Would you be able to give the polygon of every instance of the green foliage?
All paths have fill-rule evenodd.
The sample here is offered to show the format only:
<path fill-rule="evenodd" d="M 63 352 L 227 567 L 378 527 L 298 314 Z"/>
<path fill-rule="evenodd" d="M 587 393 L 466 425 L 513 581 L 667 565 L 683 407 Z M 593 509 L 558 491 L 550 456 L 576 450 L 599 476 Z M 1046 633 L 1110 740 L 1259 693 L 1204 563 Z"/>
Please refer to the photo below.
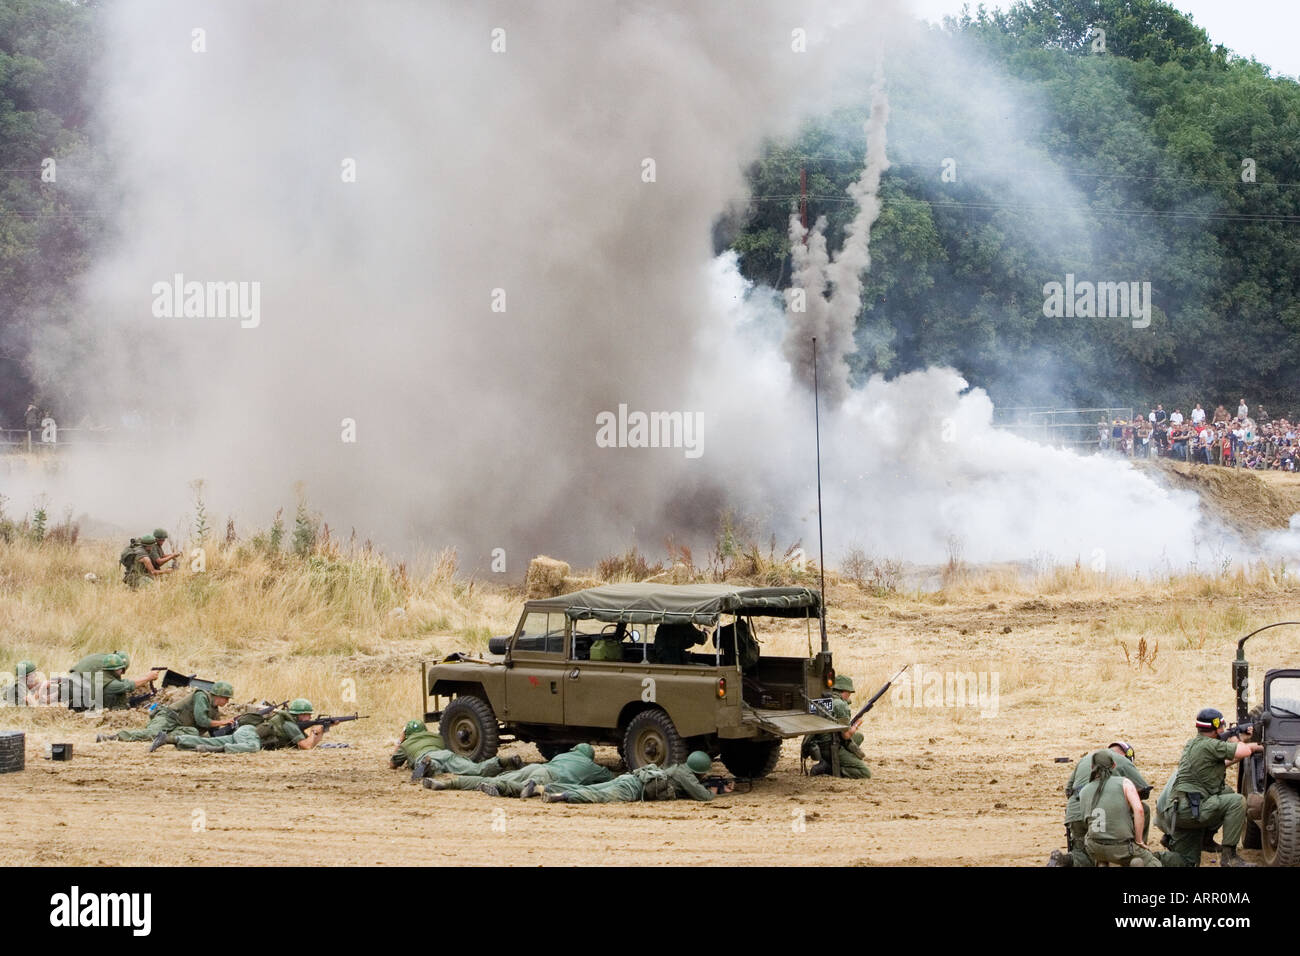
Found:
<path fill-rule="evenodd" d="M 292 543 L 292 551 L 299 557 L 307 557 L 315 551 L 320 534 L 321 517 L 308 509 L 305 494 L 305 486 L 299 482 L 296 489 L 298 499 Z"/>
<path fill-rule="evenodd" d="M 1300 85 L 1211 44 L 1202 28 L 1156 0 L 1033 0 L 999 12 L 968 12 L 884 64 L 892 110 L 889 129 L 890 168 L 882 184 L 883 211 L 872 232 L 872 256 L 851 364 L 856 379 L 949 364 L 1001 404 L 1130 405 L 1234 402 L 1243 395 L 1275 415 L 1300 410 L 1300 392 L 1293 372 L 1300 359 L 1300 159 Z M 772 143 L 750 171 L 754 213 L 732 243 L 746 278 L 782 289 L 790 282 L 787 227 L 802 165 L 808 169 L 809 222 L 824 214 L 833 248 L 853 210 L 843 191 L 862 169 L 866 92 L 859 101 L 808 124 L 792 142 Z M 1045 318 L 1043 285 L 1071 274 L 1092 281 L 1151 281 L 1154 306 L 1150 329 L 1136 330 L 1123 318 Z M 1106 30 L 1106 53 L 1092 53 L 1089 30 L 1095 26 Z M 940 164 L 946 156 L 958 160 L 956 182 L 942 182 Z M 1242 182 L 1242 160 L 1255 160 L 1257 183 Z M 996 77 L 999 89 L 952 77 Z"/>
<path fill-rule="evenodd" d="M 211 531 L 209 524 L 203 493 L 205 482 L 201 479 L 195 479 L 189 486 L 193 492 L 195 505 L 195 514 L 193 528 L 194 537 L 199 546 L 203 546 Z"/>

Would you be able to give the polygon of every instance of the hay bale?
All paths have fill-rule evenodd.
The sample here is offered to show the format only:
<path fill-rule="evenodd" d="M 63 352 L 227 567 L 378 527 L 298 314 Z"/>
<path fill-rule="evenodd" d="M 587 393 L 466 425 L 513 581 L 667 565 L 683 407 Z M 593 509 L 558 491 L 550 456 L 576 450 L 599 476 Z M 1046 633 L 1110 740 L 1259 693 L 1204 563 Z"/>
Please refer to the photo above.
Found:
<path fill-rule="evenodd" d="M 670 568 L 647 579 L 647 583 L 662 583 L 678 585 L 692 583 L 692 573 L 689 567 L 681 562 L 677 562 Z"/>
<path fill-rule="evenodd" d="M 556 593 L 564 594 L 595 587 L 602 586 L 605 582 L 595 578 L 566 576 L 561 583 L 561 590 Z"/>
<path fill-rule="evenodd" d="M 544 555 L 539 555 L 530 561 L 526 577 L 527 599 L 533 599 L 550 597 L 564 593 L 564 580 L 570 573 L 570 565 L 565 562 L 550 558 Z"/>

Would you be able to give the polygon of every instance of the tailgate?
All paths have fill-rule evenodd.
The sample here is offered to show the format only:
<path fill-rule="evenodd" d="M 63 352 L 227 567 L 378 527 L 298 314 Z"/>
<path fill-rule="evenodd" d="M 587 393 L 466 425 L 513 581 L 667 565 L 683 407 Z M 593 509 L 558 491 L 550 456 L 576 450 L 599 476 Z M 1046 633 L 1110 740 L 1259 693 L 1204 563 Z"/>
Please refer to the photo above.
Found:
<path fill-rule="evenodd" d="M 772 735 L 787 738 L 815 734 L 830 733 L 843 730 L 848 726 L 821 715 L 798 710 L 777 710 L 759 709 L 746 706 L 744 710 L 744 719 L 757 722 L 764 731 Z"/>

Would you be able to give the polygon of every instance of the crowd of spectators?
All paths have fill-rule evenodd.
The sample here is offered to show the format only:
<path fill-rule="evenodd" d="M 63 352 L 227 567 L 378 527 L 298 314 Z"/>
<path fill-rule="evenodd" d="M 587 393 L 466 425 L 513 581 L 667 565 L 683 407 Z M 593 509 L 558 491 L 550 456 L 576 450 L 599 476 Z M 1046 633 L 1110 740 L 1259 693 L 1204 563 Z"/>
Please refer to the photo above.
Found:
<path fill-rule="evenodd" d="M 1099 449 L 1103 452 L 1138 458 L 1162 457 L 1179 461 L 1266 470 L 1295 471 L 1300 454 L 1299 429 L 1285 418 L 1270 420 L 1264 407 L 1257 407 L 1253 417 L 1244 397 L 1233 414 L 1221 404 L 1209 415 L 1199 403 L 1186 416 L 1180 407 L 1168 413 L 1160 403 L 1144 417 L 1136 415 L 1131 423 L 1117 418 L 1112 423 L 1098 422 Z"/>

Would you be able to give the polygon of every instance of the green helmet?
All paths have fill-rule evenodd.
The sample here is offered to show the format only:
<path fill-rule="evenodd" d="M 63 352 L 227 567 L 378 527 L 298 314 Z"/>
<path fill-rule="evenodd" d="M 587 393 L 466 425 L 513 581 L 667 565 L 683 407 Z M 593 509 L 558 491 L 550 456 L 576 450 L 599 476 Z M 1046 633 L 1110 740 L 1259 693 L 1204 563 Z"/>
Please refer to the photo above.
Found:
<path fill-rule="evenodd" d="M 852 737 L 852 742 L 856 745 L 861 745 L 864 740 L 864 734 L 860 732 L 855 732 Z"/>
<path fill-rule="evenodd" d="M 832 685 L 832 689 L 837 692 L 842 691 L 854 692 L 855 690 L 852 679 L 846 675 L 837 675 Z"/>
<path fill-rule="evenodd" d="M 156 541 L 161 541 L 167 539 L 169 536 L 167 530 L 160 528 L 158 528 L 153 531 L 153 536 Z"/>
<path fill-rule="evenodd" d="M 404 731 L 405 734 L 412 734 L 422 732 L 426 730 L 425 724 L 419 720 L 412 719 L 405 724 Z"/>
<path fill-rule="evenodd" d="M 588 759 L 592 759 L 594 756 L 594 749 L 590 744 L 584 743 L 580 743 L 573 748 L 574 751 L 579 753 Z"/>
<path fill-rule="evenodd" d="M 34 662 L 27 660 L 19 662 L 17 666 L 17 675 L 19 679 L 24 679 L 27 675 L 37 671 L 37 666 Z"/>
<path fill-rule="evenodd" d="M 710 769 L 712 765 L 712 761 L 708 754 L 702 751 L 694 751 L 687 757 L 686 764 L 690 770 L 698 775 L 706 774 Z"/>
<path fill-rule="evenodd" d="M 139 539 L 141 545 L 148 545 L 156 543 L 156 539 L 154 535 L 150 534 L 146 534 Z"/>
<path fill-rule="evenodd" d="M 214 697 L 223 697 L 229 699 L 234 696 L 232 684 L 224 681 L 217 681 L 212 685 L 211 694 Z"/>
<path fill-rule="evenodd" d="M 129 657 L 126 653 L 120 652 L 116 652 L 105 655 L 105 669 L 110 671 L 123 670 L 129 666 Z"/>
<path fill-rule="evenodd" d="M 295 715 L 309 715 L 314 711 L 311 702 L 303 698 L 298 698 L 291 701 L 287 708 L 288 712 Z"/>

